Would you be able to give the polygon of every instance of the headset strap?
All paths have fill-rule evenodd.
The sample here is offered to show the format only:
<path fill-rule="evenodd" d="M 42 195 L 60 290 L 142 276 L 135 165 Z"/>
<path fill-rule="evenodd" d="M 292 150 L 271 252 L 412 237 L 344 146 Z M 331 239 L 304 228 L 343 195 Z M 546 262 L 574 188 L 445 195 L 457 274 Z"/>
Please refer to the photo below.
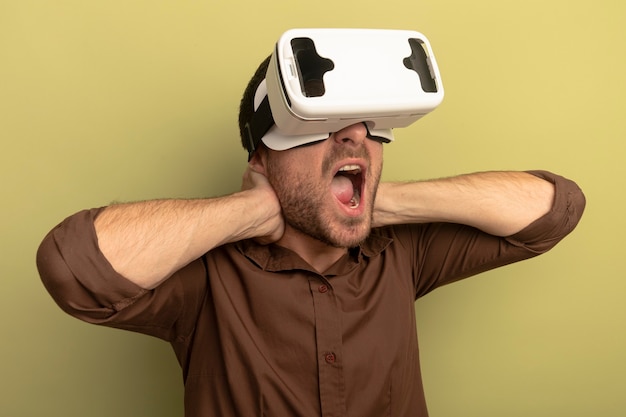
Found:
<path fill-rule="evenodd" d="M 260 104 L 258 108 L 253 114 L 250 121 L 246 123 L 244 127 L 246 144 L 246 148 L 249 154 L 249 159 L 251 159 L 252 155 L 257 148 L 259 143 L 263 137 L 275 123 L 271 111 L 268 96 L 266 95 Z"/>

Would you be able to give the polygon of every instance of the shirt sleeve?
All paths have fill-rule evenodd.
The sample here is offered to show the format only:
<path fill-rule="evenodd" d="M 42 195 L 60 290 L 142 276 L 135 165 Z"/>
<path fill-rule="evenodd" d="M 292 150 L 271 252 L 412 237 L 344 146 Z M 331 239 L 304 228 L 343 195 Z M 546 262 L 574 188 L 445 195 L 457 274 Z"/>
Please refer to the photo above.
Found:
<path fill-rule="evenodd" d="M 469 226 L 447 223 L 437 223 L 417 225 L 408 225 L 400 229 L 394 239 L 399 238 L 401 242 L 400 246 L 407 251 L 406 256 L 413 258 L 413 276 L 416 299 L 441 286 L 492 269 L 536 256 L 546 252 L 552 248 L 573 230 L 582 216 L 586 202 L 584 195 L 575 182 L 558 175 L 545 171 L 528 171 L 532 174 L 551 182 L 555 187 L 555 196 L 551 210 L 514 235 L 506 237 L 496 237 Z"/>
<path fill-rule="evenodd" d="M 582 191 L 575 182 L 558 175 L 545 171 L 527 171 L 530 173 L 552 183 L 555 188 L 555 198 L 551 211 L 531 224 L 521 231 L 507 238 L 511 244 L 523 246 L 537 254 L 544 253 L 553 247 L 573 230 L 579 222 L 583 214 L 586 204 L 586 200 Z"/>
<path fill-rule="evenodd" d="M 206 289 L 206 270 L 201 260 L 192 263 L 179 271 L 154 290 L 143 289 L 116 272 L 99 249 L 94 223 L 95 219 L 102 209 L 93 209 L 79 212 L 69 217 L 49 232 L 42 242 L 37 253 L 37 265 L 42 282 L 56 303 L 67 313 L 86 322 L 140 332 L 171 341 L 189 334 L 194 327 L 188 310 L 199 307 Z"/>

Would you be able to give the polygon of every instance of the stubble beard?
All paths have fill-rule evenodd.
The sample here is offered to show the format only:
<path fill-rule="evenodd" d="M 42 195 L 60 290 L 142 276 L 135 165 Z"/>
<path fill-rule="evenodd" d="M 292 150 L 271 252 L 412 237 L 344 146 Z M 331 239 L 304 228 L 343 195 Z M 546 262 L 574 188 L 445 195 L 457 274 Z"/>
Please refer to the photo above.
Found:
<path fill-rule="evenodd" d="M 342 248 L 348 248 L 355 247 L 368 237 L 371 229 L 374 202 L 380 176 L 380 168 L 375 172 L 367 169 L 368 177 L 366 183 L 369 188 L 367 206 L 363 216 L 355 217 L 339 216 L 329 200 L 333 198 L 327 183 L 328 167 L 333 165 L 333 161 L 341 160 L 341 155 L 335 155 L 326 159 L 323 164 L 321 181 L 312 175 L 305 175 L 299 178 L 283 170 L 277 169 L 268 160 L 268 179 L 275 191 L 282 207 L 285 223 L 295 230 L 333 247 Z"/>

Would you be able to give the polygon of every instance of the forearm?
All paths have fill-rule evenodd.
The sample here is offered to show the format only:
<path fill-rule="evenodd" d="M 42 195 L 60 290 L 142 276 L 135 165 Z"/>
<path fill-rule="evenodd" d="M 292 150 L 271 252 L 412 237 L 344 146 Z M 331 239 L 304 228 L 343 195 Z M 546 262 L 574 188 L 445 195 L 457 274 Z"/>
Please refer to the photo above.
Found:
<path fill-rule="evenodd" d="M 249 190 L 224 197 L 212 199 L 184 200 L 161 200 L 115 205 L 106 208 L 96 219 L 95 226 L 99 246 L 101 251 L 117 272 L 143 288 L 154 288 L 174 272 L 213 248 L 226 243 L 259 236 L 270 230 L 269 225 L 276 214 L 274 206 L 269 205 L 261 190 Z"/>
<path fill-rule="evenodd" d="M 475 227 L 488 233 L 499 236 L 508 236 L 518 232 L 549 211 L 552 207 L 554 196 L 554 186 L 549 182 L 525 172 L 482 172 L 435 180 L 404 183 L 382 183 L 378 191 L 374 214 L 374 226 L 408 223 L 439 222 L 459 223 Z"/>

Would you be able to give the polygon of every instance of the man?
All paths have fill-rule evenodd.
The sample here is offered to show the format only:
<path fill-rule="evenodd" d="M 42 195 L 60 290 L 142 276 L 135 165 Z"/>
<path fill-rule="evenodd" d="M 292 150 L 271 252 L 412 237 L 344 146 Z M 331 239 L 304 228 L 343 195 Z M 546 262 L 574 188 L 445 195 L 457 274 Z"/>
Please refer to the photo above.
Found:
<path fill-rule="evenodd" d="M 279 142 L 290 141 L 274 128 L 251 153 L 241 191 L 220 198 L 137 202 L 78 212 L 51 231 L 38 251 L 38 265 L 44 284 L 64 311 L 88 322 L 142 332 L 171 342 L 185 376 L 185 416 L 427 416 L 420 371 L 413 301 L 436 288 L 471 275 L 546 252 L 573 229 L 581 217 L 586 200 L 574 182 L 547 172 L 484 172 L 437 180 L 406 183 L 380 183 L 384 144 L 360 122 L 330 134 L 284 150 L 271 149 Z M 245 92 L 240 115 L 242 133 L 264 93 L 263 81 L 268 61 L 262 63 Z"/>

